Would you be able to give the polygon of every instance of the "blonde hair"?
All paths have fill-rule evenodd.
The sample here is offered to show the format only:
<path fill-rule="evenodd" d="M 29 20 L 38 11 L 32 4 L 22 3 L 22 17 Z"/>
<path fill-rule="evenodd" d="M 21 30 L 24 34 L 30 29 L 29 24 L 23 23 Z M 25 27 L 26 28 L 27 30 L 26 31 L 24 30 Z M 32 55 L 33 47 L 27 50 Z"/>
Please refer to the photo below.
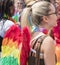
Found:
<path fill-rule="evenodd" d="M 46 1 L 42 1 L 35 3 L 32 7 L 32 12 L 31 17 L 32 21 L 36 26 L 40 25 L 40 24 L 43 19 L 42 18 L 43 16 L 47 16 L 49 13 L 51 9 L 50 8 L 51 3 Z"/>
<path fill-rule="evenodd" d="M 25 0 L 26 7 L 27 6 L 31 5 L 35 2 L 39 0 L 37 0 Z"/>
<path fill-rule="evenodd" d="M 50 8 L 50 4 L 52 3 L 45 1 L 41 1 L 39 2 L 38 2 L 32 5 L 32 7 L 27 7 L 23 10 L 21 18 L 21 25 L 22 27 L 26 26 L 30 26 L 28 27 L 31 28 L 28 18 L 29 15 L 30 17 L 30 19 L 33 23 L 34 24 L 37 26 L 39 25 L 42 20 L 42 16 L 47 15 L 48 15 L 48 14 L 51 9 Z"/>
<path fill-rule="evenodd" d="M 31 9 L 26 7 L 23 11 L 21 15 L 21 26 L 22 28 L 26 26 L 29 26 L 28 17 L 30 10 Z"/>

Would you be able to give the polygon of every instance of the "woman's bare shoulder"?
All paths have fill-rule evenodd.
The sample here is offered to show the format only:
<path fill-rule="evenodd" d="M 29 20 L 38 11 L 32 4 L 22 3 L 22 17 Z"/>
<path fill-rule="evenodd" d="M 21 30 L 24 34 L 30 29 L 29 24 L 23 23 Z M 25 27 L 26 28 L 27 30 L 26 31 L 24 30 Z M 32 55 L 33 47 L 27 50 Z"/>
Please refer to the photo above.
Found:
<path fill-rule="evenodd" d="M 43 42 L 43 43 L 50 44 L 54 43 L 54 39 L 50 36 L 46 36 L 46 37 Z"/>
<path fill-rule="evenodd" d="M 43 45 L 44 50 L 48 50 L 46 49 L 50 50 L 48 49 L 54 49 L 55 48 L 55 44 L 53 38 L 49 36 L 47 36 L 44 40 L 42 45 Z"/>

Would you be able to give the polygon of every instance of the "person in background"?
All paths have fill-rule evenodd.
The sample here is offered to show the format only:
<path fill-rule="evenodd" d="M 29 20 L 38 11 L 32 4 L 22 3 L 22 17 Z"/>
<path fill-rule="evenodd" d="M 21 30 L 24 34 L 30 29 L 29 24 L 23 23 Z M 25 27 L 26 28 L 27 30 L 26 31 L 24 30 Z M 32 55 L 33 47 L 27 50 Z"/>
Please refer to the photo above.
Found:
<path fill-rule="evenodd" d="M 15 13 L 20 12 L 22 11 L 23 5 L 23 1 L 21 0 L 15 0 L 15 11 L 16 9 Z"/>
<path fill-rule="evenodd" d="M 23 1 L 21 0 L 15 0 L 15 11 L 14 16 L 11 17 L 16 21 L 16 23 L 20 25 L 20 23 L 21 13 L 23 10 Z"/>
<path fill-rule="evenodd" d="M 2 4 L 1 9 L 2 7 L 1 11 L 2 17 L 1 16 L 2 19 L 0 21 L 0 52 L 1 50 L 2 41 L 6 32 L 10 27 L 16 23 L 16 22 L 13 18 L 12 20 L 12 15 L 13 17 L 15 8 L 14 6 L 14 0 L 1 0 Z"/>
<path fill-rule="evenodd" d="M 3 38 L 1 48 L 1 52 L 2 52 L 0 61 L 1 63 L 0 64 L 3 65 L 20 65 L 20 48 L 21 44 L 20 46 L 21 42 L 21 30 L 17 24 L 16 25 L 16 21 L 11 17 L 13 16 L 15 11 L 14 0 L 4 0 L 3 3 L 3 7 L 2 5 L 3 8 L 1 9 L 5 9 L 1 12 L 3 12 L 3 16 L 2 21 L 4 20 L 4 24 L 2 30 L 4 31 L 0 34 L 2 35 Z M 3 32 L 4 34 L 3 36 L 2 34 Z M 0 32 L 1 32 L 1 31 L 0 30 Z"/>
<path fill-rule="evenodd" d="M 22 27 L 26 27 L 24 26 L 28 25 L 26 26 L 30 27 L 28 26 L 29 22 L 32 22 L 34 26 L 35 26 L 39 29 L 31 31 L 30 30 L 31 34 L 30 48 L 31 46 L 30 50 L 30 53 L 28 54 L 26 54 L 26 50 L 24 49 L 23 48 L 22 53 L 25 52 L 25 54 L 22 54 L 21 59 L 21 65 L 27 65 L 27 63 L 28 61 L 28 65 L 56 65 L 55 62 L 55 44 L 54 40 L 50 35 L 49 33 L 52 27 L 56 26 L 57 24 L 56 19 L 57 21 L 56 11 L 54 5 L 51 3 L 46 1 L 42 1 L 38 2 L 34 1 L 36 2 L 30 6 L 26 7 L 26 8 L 23 13 L 24 13 L 24 17 L 23 16 L 22 21 L 24 19 L 24 21 L 23 21 L 26 25 L 23 25 L 22 23 Z M 42 41 L 42 36 L 44 36 L 45 34 L 46 36 L 42 42 L 41 39 Z M 44 33 L 45 28 L 47 30 L 48 30 L 47 34 Z M 28 60 L 26 63 L 26 59 L 27 59 L 28 59 Z M 30 57 L 27 58 L 28 55 Z M 26 58 L 25 60 L 24 58 Z M 22 61 L 23 59 L 23 63 Z M 35 62 L 36 60 L 36 64 Z"/>

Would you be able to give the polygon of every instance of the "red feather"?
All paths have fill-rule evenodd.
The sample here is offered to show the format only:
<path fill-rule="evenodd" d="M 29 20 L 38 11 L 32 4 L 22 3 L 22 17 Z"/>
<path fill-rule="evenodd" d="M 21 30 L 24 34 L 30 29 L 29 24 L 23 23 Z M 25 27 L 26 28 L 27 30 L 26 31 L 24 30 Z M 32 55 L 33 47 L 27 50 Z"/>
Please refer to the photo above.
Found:
<path fill-rule="evenodd" d="M 23 35 L 22 48 L 20 60 L 21 65 L 27 65 L 27 62 L 30 49 L 30 35 L 31 37 L 28 27 L 25 27 L 23 30 Z"/>
<path fill-rule="evenodd" d="M 22 38 L 20 37 L 22 37 L 21 33 L 21 29 L 16 25 L 14 25 L 10 27 L 5 34 L 4 38 L 12 39 L 14 43 L 16 41 L 18 43 L 18 47 L 21 42 Z"/>

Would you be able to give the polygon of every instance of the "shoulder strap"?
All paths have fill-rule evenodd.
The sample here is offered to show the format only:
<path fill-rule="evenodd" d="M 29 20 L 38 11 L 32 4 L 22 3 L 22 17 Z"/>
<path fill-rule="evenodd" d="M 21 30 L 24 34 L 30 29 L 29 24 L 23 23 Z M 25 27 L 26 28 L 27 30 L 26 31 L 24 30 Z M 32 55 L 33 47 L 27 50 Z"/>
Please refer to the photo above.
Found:
<path fill-rule="evenodd" d="M 40 57 L 41 45 L 46 36 L 47 35 L 42 35 L 44 36 L 40 36 L 38 39 L 40 38 L 40 40 L 38 41 L 40 44 L 37 49 L 36 52 L 36 58 L 35 62 L 37 63 L 34 64 L 39 65 L 40 65 Z"/>
<path fill-rule="evenodd" d="M 31 44 L 35 39 L 36 41 L 34 43 L 33 47 L 30 49 L 33 50 L 38 40 L 41 36 L 46 35 L 44 33 L 40 32 L 37 36 L 33 38 L 30 42 Z M 33 51 L 32 53 L 31 51 L 31 57 L 32 55 Z"/>
<path fill-rule="evenodd" d="M 34 49 L 34 48 L 36 44 L 36 43 L 40 37 L 44 35 L 43 33 L 39 33 L 38 35 L 31 40 L 31 42 L 35 40 L 36 40 L 34 43 L 33 47 L 31 48 Z"/>

